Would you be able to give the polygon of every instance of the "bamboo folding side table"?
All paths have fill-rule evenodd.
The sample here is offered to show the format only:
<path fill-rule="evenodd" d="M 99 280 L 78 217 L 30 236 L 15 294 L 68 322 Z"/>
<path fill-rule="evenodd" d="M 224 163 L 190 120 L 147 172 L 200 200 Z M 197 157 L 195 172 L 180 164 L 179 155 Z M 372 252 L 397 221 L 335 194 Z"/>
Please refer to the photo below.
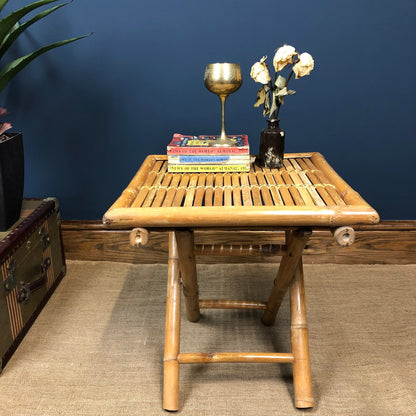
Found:
<path fill-rule="evenodd" d="M 129 242 L 134 246 L 146 244 L 149 230 L 162 229 L 169 230 L 169 250 L 165 337 L 163 409 L 174 411 L 179 409 L 179 364 L 226 362 L 239 362 L 292 363 L 295 404 L 298 408 L 313 407 L 313 402 L 302 262 L 302 254 L 313 229 L 326 229 L 332 232 L 336 241 L 343 246 L 352 244 L 354 236 L 353 224 L 376 224 L 379 220 L 377 212 L 334 171 L 321 154 L 315 153 L 285 154 L 284 167 L 279 170 L 262 168 L 254 163 L 249 173 L 167 173 L 167 156 L 149 155 L 128 186 L 104 216 L 103 222 L 111 227 L 132 229 Z M 270 251 L 282 257 L 275 281 L 267 302 L 199 300 L 195 255 L 194 230 L 214 228 L 240 230 L 285 230 L 286 244 Z M 202 352 L 180 353 L 180 322 L 181 284 L 183 289 L 188 319 L 194 323 L 200 319 L 200 308 L 234 308 L 263 310 L 262 322 L 272 326 L 286 291 L 290 291 L 291 325 L 291 351 L 282 353 L 236 352 L 206 353 Z M 221 246 L 217 251 L 213 246 L 208 254 L 220 251 L 238 255 L 243 247 Z M 207 251 L 196 247 L 200 255 Z"/>

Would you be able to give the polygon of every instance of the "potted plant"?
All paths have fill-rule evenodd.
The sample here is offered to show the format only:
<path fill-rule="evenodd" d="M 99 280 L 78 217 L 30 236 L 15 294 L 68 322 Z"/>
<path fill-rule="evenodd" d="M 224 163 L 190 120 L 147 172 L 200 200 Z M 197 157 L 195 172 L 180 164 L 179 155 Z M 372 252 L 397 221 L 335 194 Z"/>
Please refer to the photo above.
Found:
<path fill-rule="evenodd" d="M 13 126 L 9 123 L 0 123 L 0 231 L 5 231 L 18 220 L 22 206 L 24 177 L 24 165 L 22 133 L 5 133 Z M 69 3 L 62 3 L 46 10 L 41 11 L 23 23 L 19 22 L 33 11 L 41 7 L 59 0 L 40 0 L 27 5 L 12 12 L 0 20 L 0 92 L 6 87 L 13 77 L 37 57 L 50 50 L 78 40 L 89 35 L 77 37 L 53 43 L 3 65 L 2 60 L 5 54 L 18 37 L 33 24 Z M 8 1 L 9 0 L 0 0 L 0 14 Z M 8 111 L 4 108 L 0 108 L 0 117 L 4 116 Z"/>

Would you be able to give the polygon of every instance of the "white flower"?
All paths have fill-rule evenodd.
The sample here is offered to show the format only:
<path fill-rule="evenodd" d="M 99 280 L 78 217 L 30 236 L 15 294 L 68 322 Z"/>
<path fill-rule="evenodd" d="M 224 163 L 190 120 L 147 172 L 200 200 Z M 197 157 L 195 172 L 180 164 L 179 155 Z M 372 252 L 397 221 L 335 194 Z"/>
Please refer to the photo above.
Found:
<path fill-rule="evenodd" d="M 297 53 L 294 47 L 289 45 L 285 45 L 277 49 L 276 53 L 273 60 L 273 64 L 276 71 L 277 72 L 281 71 L 286 65 L 292 63 L 293 57 L 293 56 L 297 54 Z"/>
<path fill-rule="evenodd" d="M 260 61 L 255 63 L 252 67 L 251 70 L 250 75 L 255 81 L 263 84 L 267 84 L 271 79 L 268 68 L 265 62 L 268 56 L 264 56 Z"/>
<path fill-rule="evenodd" d="M 297 79 L 306 75 L 309 75 L 312 70 L 314 67 L 314 61 L 311 55 L 310 54 L 305 52 L 306 53 L 302 53 L 299 57 L 299 62 L 298 62 L 294 65 L 293 70 L 295 74 Z"/>

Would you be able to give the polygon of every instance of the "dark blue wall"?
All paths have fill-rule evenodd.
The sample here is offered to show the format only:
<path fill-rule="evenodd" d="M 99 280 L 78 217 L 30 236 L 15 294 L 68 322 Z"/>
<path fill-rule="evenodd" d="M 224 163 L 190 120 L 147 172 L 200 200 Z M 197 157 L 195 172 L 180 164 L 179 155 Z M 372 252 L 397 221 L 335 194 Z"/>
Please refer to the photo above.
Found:
<path fill-rule="evenodd" d="M 21 39 L 12 54 L 25 53 L 45 43 L 94 31 L 94 36 L 47 54 L 24 70 L 2 94 L 0 101 L 11 113 L 8 117 L 24 135 L 26 162 L 25 196 L 55 196 L 59 198 L 64 219 L 99 219 L 128 183 L 147 153 L 163 154 L 173 133 L 219 133 L 220 107 L 218 98 L 204 89 L 203 78 L 205 64 L 212 62 L 236 62 L 242 65 L 244 83 L 240 90 L 229 98 L 227 106 L 227 132 L 249 134 L 253 153 L 257 152 L 260 132 L 266 123 L 259 109 L 252 108 L 258 86 L 249 76 L 251 65 L 266 54 L 270 62 L 277 47 L 287 43 L 312 54 L 316 65 L 310 76 L 290 82 L 297 94 L 288 98 L 280 114 L 282 128 L 286 130 L 288 152 L 320 151 L 347 182 L 378 210 L 383 219 L 416 219 L 415 163 L 416 57 L 414 45 L 415 35 L 416 2 L 412 0 L 310 1 L 184 0 L 136 1 L 77 0 L 36 25 Z M 7 5 L 20 6 L 29 1 L 16 0 Z"/>

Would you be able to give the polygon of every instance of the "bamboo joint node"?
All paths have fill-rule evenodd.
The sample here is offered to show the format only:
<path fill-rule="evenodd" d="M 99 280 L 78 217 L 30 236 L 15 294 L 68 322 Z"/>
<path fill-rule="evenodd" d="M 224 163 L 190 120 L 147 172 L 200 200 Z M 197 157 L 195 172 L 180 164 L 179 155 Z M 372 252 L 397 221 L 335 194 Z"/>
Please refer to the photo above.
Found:
<path fill-rule="evenodd" d="M 331 230 L 335 240 L 340 246 L 345 247 L 349 246 L 353 244 L 355 240 L 355 232 L 353 228 L 349 226 L 342 226 L 344 227 L 339 227 Z"/>
<path fill-rule="evenodd" d="M 173 358 L 165 358 L 162 360 L 166 363 L 167 362 L 176 362 L 178 361 L 178 357 L 177 356 Z"/>
<path fill-rule="evenodd" d="M 149 234 L 148 230 L 147 230 L 143 228 L 134 228 L 130 233 L 130 245 L 137 248 L 141 246 L 145 246 L 148 242 Z"/>
<path fill-rule="evenodd" d="M 308 326 L 307 323 L 302 323 L 304 324 L 298 323 L 300 324 L 291 324 L 291 330 L 304 329 L 308 330 Z"/>

